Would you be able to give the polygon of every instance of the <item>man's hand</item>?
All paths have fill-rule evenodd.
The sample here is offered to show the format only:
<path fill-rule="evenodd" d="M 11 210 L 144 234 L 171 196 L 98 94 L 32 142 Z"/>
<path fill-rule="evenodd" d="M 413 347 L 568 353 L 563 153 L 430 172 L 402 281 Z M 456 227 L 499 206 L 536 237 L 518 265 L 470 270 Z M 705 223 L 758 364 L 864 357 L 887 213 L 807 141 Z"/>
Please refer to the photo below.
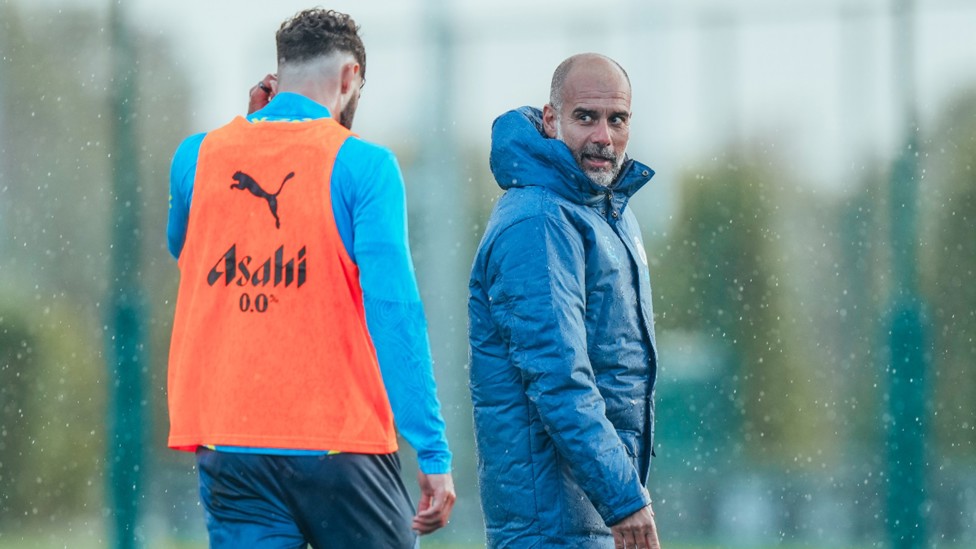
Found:
<path fill-rule="evenodd" d="M 611 527 L 611 531 L 614 537 L 615 549 L 661 549 L 654 519 L 654 514 L 649 504 Z"/>
<path fill-rule="evenodd" d="M 249 90 L 249 102 L 247 114 L 250 114 L 262 108 L 268 104 L 277 91 L 277 75 L 269 74 L 263 79 Z"/>
<path fill-rule="evenodd" d="M 456 497 L 453 480 L 450 473 L 426 475 L 418 470 L 418 482 L 421 492 L 417 515 L 413 519 L 412 528 L 422 535 L 431 533 L 445 526 L 448 522 Z"/>

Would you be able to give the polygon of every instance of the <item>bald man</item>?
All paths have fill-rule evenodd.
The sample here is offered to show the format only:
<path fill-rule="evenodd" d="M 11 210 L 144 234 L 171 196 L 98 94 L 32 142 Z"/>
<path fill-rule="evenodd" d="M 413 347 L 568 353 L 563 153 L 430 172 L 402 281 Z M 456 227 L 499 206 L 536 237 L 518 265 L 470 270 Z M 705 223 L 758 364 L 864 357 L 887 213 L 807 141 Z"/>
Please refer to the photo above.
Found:
<path fill-rule="evenodd" d="M 631 116 L 631 86 L 626 72 L 613 60 L 598 54 L 579 54 L 562 62 L 553 75 L 549 102 L 541 111 L 527 106 L 501 115 L 493 124 L 490 167 L 504 193 L 494 208 L 471 270 L 469 308 L 471 360 L 470 377 L 478 452 L 480 489 L 489 547 L 656 548 L 660 547 L 646 483 L 653 450 L 654 389 L 657 367 L 648 266 L 638 224 L 628 205 L 629 198 L 653 176 L 652 170 L 626 156 Z"/>

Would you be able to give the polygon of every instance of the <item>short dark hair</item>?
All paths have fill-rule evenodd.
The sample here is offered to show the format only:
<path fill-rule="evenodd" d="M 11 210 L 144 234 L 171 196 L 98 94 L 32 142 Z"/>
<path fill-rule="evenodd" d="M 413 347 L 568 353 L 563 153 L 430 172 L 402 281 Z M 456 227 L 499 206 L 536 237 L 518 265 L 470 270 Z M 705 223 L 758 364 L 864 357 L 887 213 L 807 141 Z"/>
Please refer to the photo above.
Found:
<path fill-rule="evenodd" d="M 364 45 L 358 33 L 359 27 L 349 15 L 331 10 L 317 8 L 304 10 L 282 23 L 276 34 L 278 64 L 299 63 L 338 52 L 351 53 L 360 66 L 360 74 L 365 78 L 366 62 L 366 54 Z"/>

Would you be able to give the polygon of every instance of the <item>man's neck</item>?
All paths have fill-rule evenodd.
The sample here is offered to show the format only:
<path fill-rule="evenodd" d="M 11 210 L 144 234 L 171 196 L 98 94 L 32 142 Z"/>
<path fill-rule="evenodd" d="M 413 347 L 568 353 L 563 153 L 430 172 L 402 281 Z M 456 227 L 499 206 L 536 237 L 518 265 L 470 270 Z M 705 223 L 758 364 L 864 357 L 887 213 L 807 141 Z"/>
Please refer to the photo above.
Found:
<path fill-rule="evenodd" d="M 337 98 L 338 94 L 334 92 L 330 92 L 329 87 L 318 85 L 314 83 L 302 83 L 298 85 L 279 84 L 277 91 L 279 93 L 287 92 L 299 94 L 329 109 L 330 113 L 334 116 L 338 111 Z"/>
<path fill-rule="evenodd" d="M 344 59 L 338 56 L 328 56 L 300 63 L 279 64 L 278 71 L 278 93 L 289 92 L 300 94 L 328 108 L 334 117 L 339 110 L 341 93 L 341 69 Z"/>

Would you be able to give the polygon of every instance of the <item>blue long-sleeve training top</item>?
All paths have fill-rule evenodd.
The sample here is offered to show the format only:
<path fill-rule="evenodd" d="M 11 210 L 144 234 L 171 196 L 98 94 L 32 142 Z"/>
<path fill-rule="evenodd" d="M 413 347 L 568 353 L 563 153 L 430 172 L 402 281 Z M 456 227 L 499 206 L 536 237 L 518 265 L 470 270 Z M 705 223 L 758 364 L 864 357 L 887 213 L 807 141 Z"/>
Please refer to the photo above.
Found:
<path fill-rule="evenodd" d="M 388 149 L 352 136 L 340 148 L 333 169 L 330 188 L 333 213 L 340 237 L 349 256 L 358 265 L 368 329 L 376 350 L 381 371 L 399 432 L 417 451 L 420 469 L 427 474 L 448 473 L 452 457 L 446 440 L 444 423 L 437 398 L 426 322 L 408 245 L 405 190 L 402 175 L 395 157 Z M 178 259 L 185 241 L 199 151 L 206 133 L 188 137 L 176 150 L 171 169 L 167 238 L 170 253 Z M 279 93 L 265 108 L 248 115 L 248 121 L 294 121 L 331 117 L 327 108 L 299 94 Z M 322 453 L 315 451 L 219 447 L 225 451 L 286 454 Z"/>

